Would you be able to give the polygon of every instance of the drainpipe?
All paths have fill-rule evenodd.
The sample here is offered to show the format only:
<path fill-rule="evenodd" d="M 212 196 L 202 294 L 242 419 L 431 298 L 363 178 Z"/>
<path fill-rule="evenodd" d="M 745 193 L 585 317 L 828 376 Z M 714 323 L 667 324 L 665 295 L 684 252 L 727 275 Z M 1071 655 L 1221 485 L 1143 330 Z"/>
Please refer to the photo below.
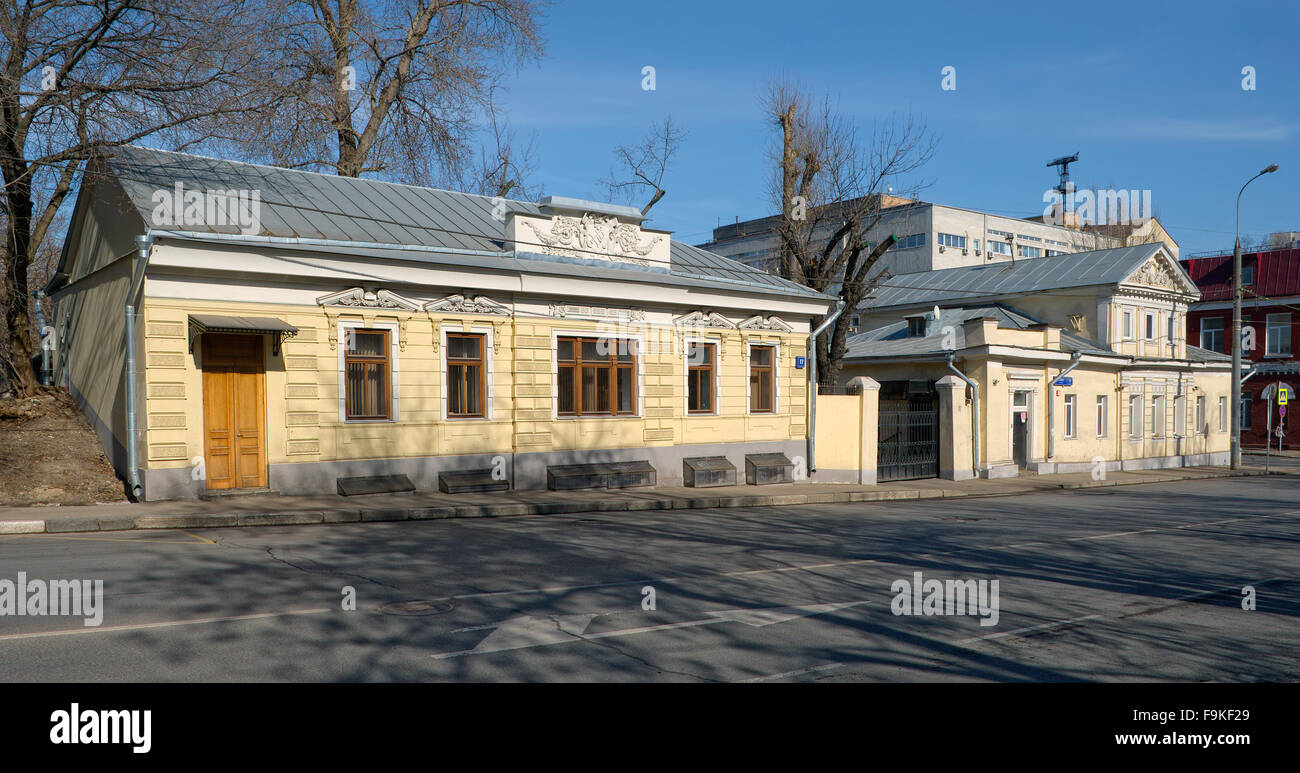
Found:
<path fill-rule="evenodd" d="M 1080 363 L 1082 351 L 1075 351 L 1071 364 L 1055 376 L 1049 384 L 1048 404 L 1049 422 L 1048 447 L 1047 459 L 1054 459 L 1054 443 L 1055 437 L 1054 430 L 1055 426 L 1054 419 L 1054 398 L 1050 390 L 1055 386 L 1055 382 L 1075 369 Z M 1076 406 L 1076 424 L 1077 422 L 1077 414 L 1078 406 Z"/>
<path fill-rule="evenodd" d="M 972 460 L 974 477 L 978 479 L 980 475 L 980 443 L 979 420 L 979 391 L 978 384 L 955 367 L 953 353 L 948 353 L 947 358 L 947 364 L 950 371 L 964 381 L 972 390 Z"/>
<path fill-rule="evenodd" d="M 138 469 L 137 410 L 136 382 L 137 378 L 135 325 L 136 317 L 136 297 L 141 288 L 145 269 L 153 242 L 153 237 L 148 234 L 136 237 L 137 255 L 133 262 L 132 279 L 125 307 L 126 371 L 127 464 L 128 481 L 132 497 L 139 502 L 143 492 Z"/>
<path fill-rule="evenodd" d="M 845 305 L 843 301 L 837 301 L 837 306 L 809 336 L 807 347 L 808 357 L 809 389 L 810 395 L 808 399 L 809 409 L 809 420 L 806 443 L 807 449 L 807 469 L 809 474 L 816 471 L 815 460 L 815 442 L 817 391 L 818 387 L 817 376 L 817 359 L 816 342 L 818 335 L 835 322 L 842 312 Z"/>
<path fill-rule="evenodd" d="M 41 358 L 41 365 L 39 377 L 39 383 L 43 386 L 52 386 L 51 364 L 48 347 L 44 345 L 45 325 L 41 301 L 45 296 L 44 291 L 39 289 L 32 292 L 38 325 L 38 334 L 42 339 Z"/>

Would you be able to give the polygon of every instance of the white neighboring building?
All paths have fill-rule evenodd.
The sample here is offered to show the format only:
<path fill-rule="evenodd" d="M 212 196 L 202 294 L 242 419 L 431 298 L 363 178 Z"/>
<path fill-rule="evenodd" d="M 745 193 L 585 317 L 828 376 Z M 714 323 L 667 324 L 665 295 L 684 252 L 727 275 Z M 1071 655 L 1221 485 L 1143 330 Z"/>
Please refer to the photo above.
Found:
<path fill-rule="evenodd" d="M 895 204 L 879 210 L 883 218 L 868 234 L 872 244 L 894 233 L 900 241 L 877 263 L 877 270 L 886 270 L 895 275 L 1026 258 L 1035 258 L 1123 246 L 1122 240 L 1093 232 L 951 206 L 892 197 Z M 773 231 L 779 221 L 777 215 L 720 226 L 714 229 L 712 240 L 698 247 L 738 260 L 749 266 L 772 270 L 779 253 L 779 242 Z"/>

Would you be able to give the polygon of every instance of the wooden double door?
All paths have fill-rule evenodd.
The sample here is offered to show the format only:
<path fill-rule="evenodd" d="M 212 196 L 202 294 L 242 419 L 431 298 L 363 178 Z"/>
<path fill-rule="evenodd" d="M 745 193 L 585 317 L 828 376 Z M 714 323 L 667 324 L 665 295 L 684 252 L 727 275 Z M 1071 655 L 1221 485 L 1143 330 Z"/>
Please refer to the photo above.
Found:
<path fill-rule="evenodd" d="M 203 403 L 204 409 L 204 464 L 207 490 L 267 487 L 264 336 L 260 335 L 231 335 L 204 333 L 202 340 Z"/>

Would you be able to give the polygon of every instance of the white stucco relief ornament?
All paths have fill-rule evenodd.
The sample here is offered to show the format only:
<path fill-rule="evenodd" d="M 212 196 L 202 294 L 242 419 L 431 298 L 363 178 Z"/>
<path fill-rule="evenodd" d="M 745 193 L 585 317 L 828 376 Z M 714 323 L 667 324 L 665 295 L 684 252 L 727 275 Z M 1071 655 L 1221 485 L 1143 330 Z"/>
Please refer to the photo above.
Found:
<path fill-rule="evenodd" d="M 638 263 L 647 255 L 663 237 L 656 235 L 643 244 L 640 240 L 640 230 L 632 224 L 620 223 L 617 218 L 611 216 L 599 217 L 584 213 L 580 218 L 557 216 L 552 221 L 551 227 L 548 232 L 529 220 L 524 223 L 533 231 L 539 242 L 551 251 L 585 258 L 593 253 L 615 257 L 624 257 Z"/>
<path fill-rule="evenodd" d="M 1175 290 L 1183 289 L 1174 272 L 1157 260 L 1152 259 L 1133 274 L 1133 281 L 1144 285 Z"/>
<path fill-rule="evenodd" d="M 500 315 L 505 316 L 511 315 L 509 307 L 484 296 L 478 296 L 471 298 L 457 294 L 425 304 L 424 309 L 431 312 Z"/>

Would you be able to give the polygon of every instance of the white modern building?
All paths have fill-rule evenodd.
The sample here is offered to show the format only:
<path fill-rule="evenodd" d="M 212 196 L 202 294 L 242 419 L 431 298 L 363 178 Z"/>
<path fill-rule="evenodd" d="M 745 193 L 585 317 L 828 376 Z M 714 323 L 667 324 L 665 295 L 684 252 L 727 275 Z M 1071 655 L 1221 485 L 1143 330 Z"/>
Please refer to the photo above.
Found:
<path fill-rule="evenodd" d="M 874 243 L 892 234 L 898 236 L 898 242 L 877 265 L 877 270 L 896 275 L 1028 258 L 1034 258 L 1126 246 L 1125 239 L 1100 233 L 1090 228 L 1079 229 L 1040 222 L 1041 218 L 1025 219 L 886 195 L 879 213 L 882 219 L 869 233 L 868 240 Z M 737 260 L 749 266 L 772 270 L 779 255 L 779 243 L 774 231 L 780 220 L 777 215 L 720 226 L 714 230 L 713 239 L 699 247 Z M 1177 245 L 1167 240 L 1171 253 L 1177 258 Z M 1153 219 L 1147 228 L 1155 228 Z"/>

